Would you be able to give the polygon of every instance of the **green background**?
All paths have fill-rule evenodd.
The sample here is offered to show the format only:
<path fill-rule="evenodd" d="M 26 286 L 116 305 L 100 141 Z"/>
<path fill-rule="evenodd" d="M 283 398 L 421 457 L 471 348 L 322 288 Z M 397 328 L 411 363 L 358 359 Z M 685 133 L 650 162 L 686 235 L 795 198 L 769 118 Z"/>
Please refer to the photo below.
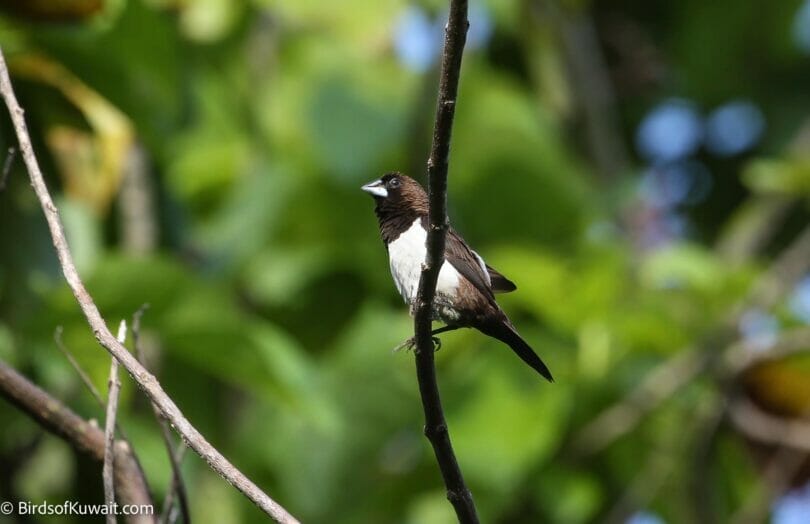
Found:
<path fill-rule="evenodd" d="M 742 336 L 780 336 L 809 320 L 796 308 L 795 281 L 771 303 L 736 309 L 772 263 L 808 224 L 810 69 L 799 38 L 801 1 L 684 0 L 679 2 L 491 0 L 473 3 L 470 44 L 465 55 L 450 159 L 449 208 L 452 223 L 488 262 L 516 282 L 519 290 L 498 300 L 556 376 L 556 384 L 544 383 L 499 343 L 470 330 L 447 334 L 436 357 L 440 383 L 456 452 L 484 522 L 643 522 L 697 522 L 703 515 L 725 523 L 761 503 L 766 518 L 770 500 L 807 477 L 789 470 L 774 494 L 763 474 L 775 450 L 756 442 L 724 415 L 735 399 L 748 398 L 767 411 L 792 419 L 807 413 L 810 359 L 795 357 L 729 376 L 713 365 L 658 402 L 624 434 L 594 449 L 575 444 L 598 413 L 629 395 L 656 366 L 694 348 L 716 357 Z M 181 409 L 209 440 L 268 493 L 304 522 L 440 523 L 454 520 L 430 447 L 421 434 L 423 420 L 411 354 L 390 352 L 412 332 L 412 323 L 392 283 L 369 197 L 358 188 L 387 170 L 403 170 L 424 182 L 438 75 L 429 51 L 415 64 L 400 46 L 420 41 L 419 27 L 439 36 L 446 12 L 443 1 L 314 0 L 88 0 L 38 3 L 1 2 L 0 41 L 50 189 L 60 209 L 80 273 L 111 328 L 148 302 L 141 335 L 149 366 Z M 52 340 L 56 326 L 64 326 L 64 342 L 103 392 L 109 366 L 60 274 L 43 218 L 18 156 L 0 201 L 0 357 L 90 420 L 104 417 Z M 669 198 L 636 146 L 639 125 L 660 103 L 675 99 L 703 117 L 732 100 L 747 100 L 760 111 L 766 127 L 752 144 L 736 154 L 717 154 L 701 142 L 679 159 L 700 167 L 683 199 L 661 207 L 649 195 Z M 0 402 L 0 500 L 102 501 L 101 467 L 78 455 L 8 404 Z M 182 463 L 195 523 L 258 522 L 263 515 L 190 452 Z M 160 501 L 171 475 L 151 408 L 126 377 L 119 416 Z M 2 117 L 0 147 L 15 145 L 9 120 Z M 147 189 L 126 189 L 126 172 Z M 717 334 L 730 316 L 732 329 Z"/>

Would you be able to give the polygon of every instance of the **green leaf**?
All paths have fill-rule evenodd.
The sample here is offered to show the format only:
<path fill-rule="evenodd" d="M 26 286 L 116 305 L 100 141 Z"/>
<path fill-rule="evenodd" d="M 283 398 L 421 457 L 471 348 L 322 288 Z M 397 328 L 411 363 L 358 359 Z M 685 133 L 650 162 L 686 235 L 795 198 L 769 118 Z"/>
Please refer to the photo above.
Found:
<path fill-rule="evenodd" d="M 743 174 L 743 180 L 752 190 L 762 193 L 778 193 L 805 197 L 810 196 L 810 161 L 802 157 L 791 159 L 763 159 L 752 162 L 746 168 Z"/>
<path fill-rule="evenodd" d="M 567 393 L 556 385 L 552 387 L 537 380 L 530 388 L 495 368 L 476 387 L 475 392 L 464 401 L 464 406 L 451 415 L 449 422 L 457 455 L 463 458 L 466 476 L 471 484 L 481 486 L 487 490 L 503 496 L 516 486 L 526 473 L 533 467 L 546 461 L 561 443 L 568 409 Z"/>

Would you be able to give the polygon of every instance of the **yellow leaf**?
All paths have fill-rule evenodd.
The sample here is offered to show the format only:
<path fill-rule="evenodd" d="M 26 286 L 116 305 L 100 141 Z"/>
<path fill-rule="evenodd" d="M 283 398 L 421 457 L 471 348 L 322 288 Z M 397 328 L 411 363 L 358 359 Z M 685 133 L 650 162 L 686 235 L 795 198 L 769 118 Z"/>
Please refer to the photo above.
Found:
<path fill-rule="evenodd" d="M 128 156 L 134 144 L 135 134 L 131 120 L 96 91 L 84 83 L 63 66 L 47 57 L 36 54 L 27 54 L 15 58 L 11 65 L 14 73 L 53 87 L 62 93 L 68 101 L 78 108 L 85 118 L 92 132 L 61 125 L 55 126 L 46 132 L 46 141 L 55 157 L 69 195 L 87 204 L 99 214 L 105 213 L 119 188 Z"/>

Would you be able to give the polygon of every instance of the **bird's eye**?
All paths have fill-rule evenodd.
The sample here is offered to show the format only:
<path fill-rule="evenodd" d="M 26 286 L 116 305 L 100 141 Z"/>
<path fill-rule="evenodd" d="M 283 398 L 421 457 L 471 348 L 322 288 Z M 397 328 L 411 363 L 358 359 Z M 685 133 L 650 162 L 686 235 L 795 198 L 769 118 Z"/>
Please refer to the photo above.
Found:
<path fill-rule="evenodd" d="M 389 187 L 394 189 L 399 187 L 400 186 L 400 182 L 398 178 L 393 178 L 388 182 Z"/>

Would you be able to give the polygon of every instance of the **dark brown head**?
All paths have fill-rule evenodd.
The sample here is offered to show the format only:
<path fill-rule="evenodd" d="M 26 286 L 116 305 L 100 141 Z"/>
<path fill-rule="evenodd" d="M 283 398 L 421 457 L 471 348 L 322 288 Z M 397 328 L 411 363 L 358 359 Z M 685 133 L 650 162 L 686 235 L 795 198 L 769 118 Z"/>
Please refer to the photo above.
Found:
<path fill-rule="evenodd" d="M 411 178 L 398 172 L 388 172 L 379 179 L 362 186 L 362 190 L 372 195 L 376 203 L 375 212 L 378 217 L 384 241 L 387 243 L 409 227 L 416 218 L 426 217 L 428 213 L 428 196 L 420 184 Z"/>
<path fill-rule="evenodd" d="M 388 172 L 379 179 L 362 186 L 362 190 L 373 196 L 377 205 L 378 212 L 403 213 L 422 215 L 428 214 L 428 196 L 420 184 L 411 178 L 398 172 Z"/>

